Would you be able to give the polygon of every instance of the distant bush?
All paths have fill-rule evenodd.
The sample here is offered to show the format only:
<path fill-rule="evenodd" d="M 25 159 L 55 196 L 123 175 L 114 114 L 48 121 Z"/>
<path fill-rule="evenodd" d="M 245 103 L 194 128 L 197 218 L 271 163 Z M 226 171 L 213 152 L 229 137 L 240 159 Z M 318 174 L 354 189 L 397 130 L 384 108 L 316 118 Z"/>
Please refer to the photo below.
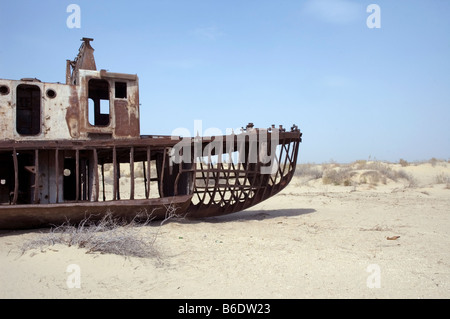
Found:
<path fill-rule="evenodd" d="M 402 167 L 405 167 L 409 165 L 409 164 L 406 160 L 402 159 L 401 160 L 400 158 L 399 163 Z"/>
<path fill-rule="evenodd" d="M 311 179 L 317 179 L 322 178 L 323 174 L 323 170 L 319 169 L 312 164 L 299 164 L 296 169 L 295 176 L 304 177 L 311 177 Z"/>
<path fill-rule="evenodd" d="M 338 164 L 334 162 L 325 163 L 320 165 L 310 164 L 298 164 L 295 175 L 298 177 L 306 178 L 306 180 L 317 179 L 322 179 L 322 183 L 326 185 L 333 185 L 354 186 L 360 184 L 368 184 L 375 186 L 379 183 L 386 184 L 390 180 L 397 182 L 401 180 L 407 183 L 407 187 L 414 187 L 418 184 L 414 178 L 403 170 L 398 170 L 394 169 L 385 163 L 378 161 L 359 160 L 348 164 Z M 402 166 L 410 165 L 407 161 L 401 159 L 400 162 Z"/>
<path fill-rule="evenodd" d="M 380 172 L 376 171 L 368 171 L 366 172 L 365 172 L 360 175 L 360 183 L 367 184 L 376 185 L 380 182 L 382 182 L 384 184 L 386 184 L 387 180 L 386 176 L 382 175 Z"/>
<path fill-rule="evenodd" d="M 404 171 L 402 170 L 394 170 L 384 163 L 377 161 L 359 160 L 349 164 L 334 165 L 333 167 L 328 166 L 324 171 L 322 179 L 323 183 L 326 184 L 342 185 L 347 186 L 358 184 L 365 184 L 376 185 L 380 183 L 386 184 L 388 179 L 395 181 L 404 180 L 408 183 L 408 187 L 414 187 L 416 183 L 415 179 Z M 359 174 L 359 180 L 354 178 Z M 365 169 L 365 172 L 357 172 Z"/>
<path fill-rule="evenodd" d="M 442 172 L 435 177 L 435 182 L 438 184 L 450 184 L 450 176 Z"/>
<path fill-rule="evenodd" d="M 433 158 L 430 159 L 429 162 L 433 167 L 435 167 L 438 161 L 437 159 L 433 157 Z"/>
<path fill-rule="evenodd" d="M 323 184 L 329 184 L 338 185 L 351 186 L 352 184 L 352 178 L 355 174 L 350 167 L 344 167 L 342 168 L 332 169 L 328 169 L 324 171 L 322 179 Z"/>
<path fill-rule="evenodd" d="M 356 165 L 356 169 L 362 169 L 367 165 L 367 161 L 365 160 L 358 160 L 353 163 Z"/>

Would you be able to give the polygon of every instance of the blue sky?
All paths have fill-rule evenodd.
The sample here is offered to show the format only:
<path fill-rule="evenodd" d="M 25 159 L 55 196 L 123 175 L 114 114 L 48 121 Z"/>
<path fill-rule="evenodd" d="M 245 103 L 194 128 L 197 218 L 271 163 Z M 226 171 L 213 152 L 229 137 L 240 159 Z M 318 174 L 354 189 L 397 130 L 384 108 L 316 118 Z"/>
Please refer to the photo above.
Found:
<path fill-rule="evenodd" d="M 229 128 L 238 128 L 252 122 L 259 127 L 282 124 L 289 129 L 295 122 L 304 134 L 299 157 L 299 163 L 328 161 L 347 162 L 368 158 L 396 162 L 401 158 L 411 161 L 435 158 L 450 159 L 450 0 L 372 0 L 368 1 L 348 0 L 247 0 L 75 1 L 2 1 L 0 8 L 0 26 L 2 37 L 0 48 L 0 77 L 10 79 L 36 77 L 45 82 L 65 82 L 65 61 L 76 56 L 82 37 L 93 37 L 97 69 L 137 74 L 140 82 L 141 134 L 170 134 L 178 127 L 194 132 L 194 120 L 201 120 L 203 129 L 216 128 L 224 133 Z M 370 14 L 366 9 L 372 2 L 380 7 L 381 28 L 368 28 L 366 21 Z M 81 28 L 69 28 L 66 22 L 71 13 L 65 10 L 72 2 L 80 7 Z"/>

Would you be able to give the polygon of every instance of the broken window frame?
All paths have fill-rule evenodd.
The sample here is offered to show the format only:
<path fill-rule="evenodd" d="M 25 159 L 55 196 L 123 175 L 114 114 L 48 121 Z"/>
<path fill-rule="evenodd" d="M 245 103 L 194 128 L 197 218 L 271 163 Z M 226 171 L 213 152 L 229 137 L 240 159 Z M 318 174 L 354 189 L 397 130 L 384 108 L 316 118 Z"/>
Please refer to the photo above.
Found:
<path fill-rule="evenodd" d="M 88 82 L 88 94 L 87 98 L 88 102 L 88 121 L 91 126 L 96 127 L 106 127 L 110 126 L 111 122 L 111 112 L 110 89 L 110 85 L 109 81 L 102 79 L 95 78 L 91 78 Z M 102 101 L 107 101 L 108 105 L 108 113 L 101 113 L 102 109 Z M 90 119 L 93 111 L 94 115 L 92 118 L 93 124 Z M 93 104 L 89 102 L 91 100 Z"/>

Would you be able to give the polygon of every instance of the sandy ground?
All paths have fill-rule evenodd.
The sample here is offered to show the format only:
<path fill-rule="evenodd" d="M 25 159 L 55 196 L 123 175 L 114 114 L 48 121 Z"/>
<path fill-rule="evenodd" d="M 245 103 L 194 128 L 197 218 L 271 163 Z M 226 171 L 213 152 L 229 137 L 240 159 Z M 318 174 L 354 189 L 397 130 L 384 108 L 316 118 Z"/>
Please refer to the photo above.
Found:
<path fill-rule="evenodd" d="M 89 254 L 83 249 L 58 245 L 21 252 L 22 243 L 43 235 L 44 230 L 0 231 L 0 298 L 450 298 L 450 183 L 440 183 L 437 177 L 446 178 L 450 177 L 450 162 L 416 164 L 402 167 L 398 164 L 390 164 L 393 170 L 402 170 L 414 177 L 415 185 L 403 180 L 389 180 L 376 183 L 354 182 L 349 186 L 325 184 L 321 178 L 298 176 L 279 194 L 247 211 L 203 220 L 182 220 L 141 228 L 142 232 L 157 233 L 155 244 L 157 256 L 150 258 L 126 257 L 100 253 Z"/>

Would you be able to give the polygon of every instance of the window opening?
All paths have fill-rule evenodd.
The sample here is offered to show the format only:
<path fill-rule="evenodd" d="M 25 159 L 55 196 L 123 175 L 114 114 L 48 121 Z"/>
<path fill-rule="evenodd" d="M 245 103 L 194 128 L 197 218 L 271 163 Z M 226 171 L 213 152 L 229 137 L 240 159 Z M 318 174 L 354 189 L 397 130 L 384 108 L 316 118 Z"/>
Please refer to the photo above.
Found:
<path fill-rule="evenodd" d="M 110 116 L 109 93 L 109 84 L 106 80 L 96 79 L 90 79 L 88 85 L 89 86 L 88 93 L 88 116 L 90 124 L 96 126 L 108 126 L 110 123 Z"/>
<path fill-rule="evenodd" d="M 41 119 L 41 92 L 39 86 L 25 84 L 17 85 L 16 110 L 16 129 L 19 134 L 24 135 L 36 135 L 40 133 Z"/>
<path fill-rule="evenodd" d="M 127 98 L 127 83 L 125 82 L 115 82 L 115 98 Z"/>
<path fill-rule="evenodd" d="M 1 85 L 0 88 L 0 95 L 5 95 L 9 94 L 9 87 L 5 85 Z"/>
<path fill-rule="evenodd" d="M 55 98 L 56 96 L 56 91 L 52 89 L 48 89 L 46 92 L 46 96 L 51 99 Z"/>

